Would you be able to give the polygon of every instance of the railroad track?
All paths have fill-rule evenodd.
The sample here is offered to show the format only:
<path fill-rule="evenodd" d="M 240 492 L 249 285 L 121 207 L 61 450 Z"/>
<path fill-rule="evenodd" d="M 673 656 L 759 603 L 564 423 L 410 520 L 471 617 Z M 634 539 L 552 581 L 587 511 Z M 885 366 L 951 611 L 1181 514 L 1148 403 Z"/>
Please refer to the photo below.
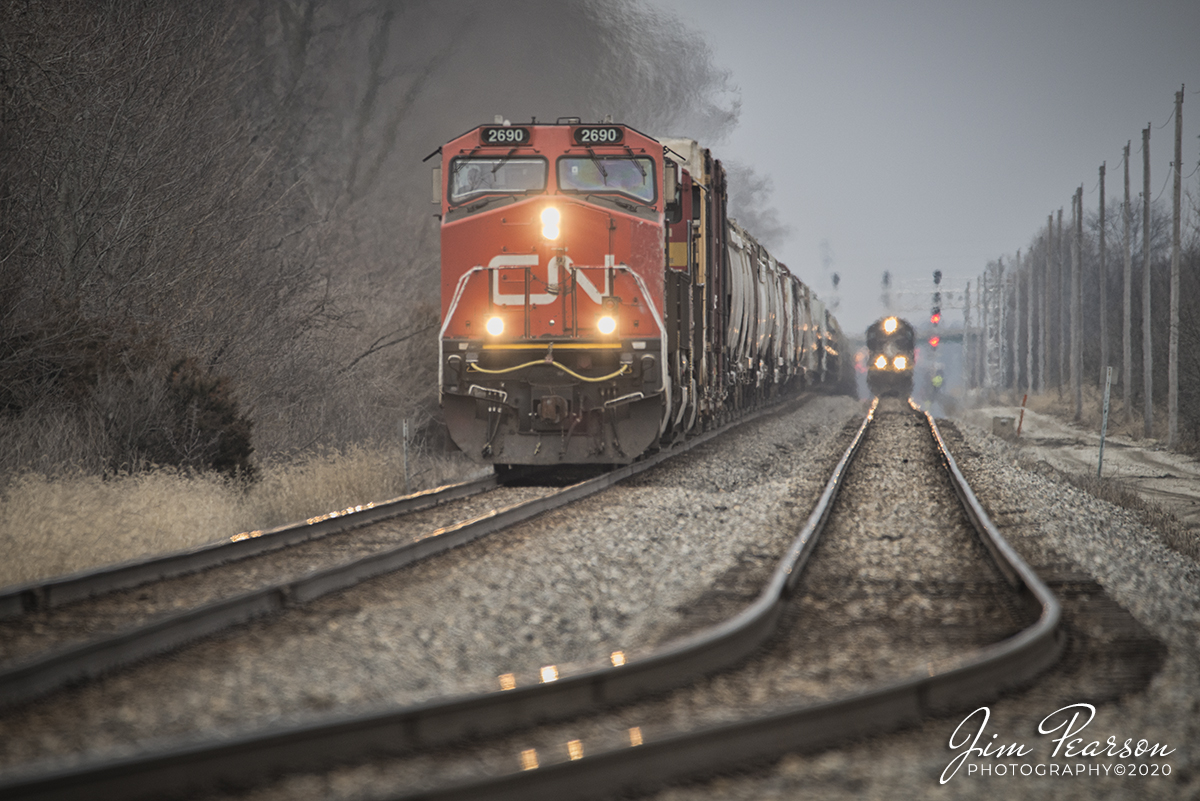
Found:
<path fill-rule="evenodd" d="M 348 509 L 268 531 L 249 532 L 199 548 L 4 590 L 0 603 L 0 707 L 25 702 L 70 683 L 93 678 L 245 622 L 303 604 L 507 528 L 600 491 L 723 433 L 733 425 L 707 432 L 669 450 L 624 468 L 553 490 L 537 484 L 538 470 L 515 470 L 500 487 L 494 475 L 385 502 Z M 735 426 L 776 410 L 770 407 L 741 418 Z"/>
<path fill-rule="evenodd" d="M 345 510 L 266 532 L 252 532 L 196 549 L 58 579 L 10 588 L 0 596 L 0 707 L 23 703 L 70 683 L 93 678 L 249 620 L 297 606 L 512 525 L 596 492 L 660 463 L 737 425 L 805 403 L 804 396 L 750 413 L 732 425 L 706 433 L 634 466 L 554 491 L 537 485 L 538 470 L 511 471 L 501 488 L 494 476 L 420 493 L 390 502 Z M 559 471 L 543 483 L 561 484 L 572 479 Z"/>
<path fill-rule="evenodd" d="M 454 500 L 479 494 L 497 486 L 497 478 L 492 475 L 467 482 L 430 489 L 382 503 L 370 503 L 311 518 L 301 523 L 286 525 L 264 531 L 245 532 L 198 547 L 143 559 L 0 589 L 0 620 L 60 607 L 88 598 L 207 569 L 312 540 L 340 533 L 375 522 L 419 511 Z"/>
<path fill-rule="evenodd" d="M 461 523 L 522 502 L 534 501 L 545 491 L 499 488 L 494 475 L 475 480 L 422 492 L 391 501 L 349 509 L 263 532 L 247 532 L 203 547 L 11 589 L 0 598 L 9 616 L 0 619 L 0 706 L 22 702 L 76 680 L 93 677 L 222 629 L 293 606 L 450 547 L 470 536 L 482 536 L 491 526 L 480 519 L 472 526 Z"/>
<path fill-rule="evenodd" d="M 473 738 L 499 738 L 523 727 L 538 726 L 621 705 L 733 667 L 774 637 L 849 472 L 875 418 L 869 413 L 829 480 L 814 511 L 756 600 L 735 616 L 645 653 L 614 652 L 603 665 L 545 668 L 536 676 L 501 675 L 496 691 L 369 715 L 362 715 L 78 767 L 1 786 L 0 791 L 14 797 L 67 798 L 86 787 L 89 797 L 130 797 L 255 783 L 267 776 L 360 760 L 364 754 L 403 754 L 435 749 Z M 925 418 L 945 470 L 980 541 L 994 559 L 993 578 L 1009 588 L 1000 594 L 1009 630 L 1017 617 L 1037 621 L 997 643 L 979 644 L 922 665 L 917 675 L 880 683 L 833 700 L 690 731 L 655 734 L 652 727 L 628 726 L 621 742 L 566 740 L 561 754 L 522 747 L 512 765 L 534 769 L 474 779 L 453 788 L 427 790 L 421 797 L 470 798 L 598 797 L 733 766 L 869 731 L 876 732 L 912 723 L 927 715 L 958 708 L 1025 681 L 1054 661 L 1062 645 L 1056 634 L 1059 607 L 1051 594 L 997 533 L 967 486 L 930 418 Z M 800 594 L 814 592 L 805 584 Z"/>

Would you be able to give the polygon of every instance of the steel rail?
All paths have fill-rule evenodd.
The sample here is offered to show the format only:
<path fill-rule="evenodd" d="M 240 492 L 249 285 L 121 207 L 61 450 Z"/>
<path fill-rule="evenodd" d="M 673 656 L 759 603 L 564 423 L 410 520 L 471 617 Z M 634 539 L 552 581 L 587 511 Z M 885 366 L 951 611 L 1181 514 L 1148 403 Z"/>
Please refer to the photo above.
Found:
<path fill-rule="evenodd" d="M 270 585 L 184 611 L 168 614 L 141 625 L 87 642 L 73 644 L 0 669 L 0 708 L 36 698 L 74 681 L 92 678 L 139 660 L 157 655 L 232 626 L 301 604 L 452 549 L 600 491 L 715 437 L 735 426 L 779 410 L 778 404 L 760 408 L 725 426 L 713 429 L 643 460 L 562 489 L 550 495 L 497 510 L 429 533 L 412 541 L 330 568 L 319 570 L 294 580 Z M 494 476 L 483 480 L 455 486 L 465 488 L 496 481 Z M 371 522 L 361 517 L 351 527 Z M 371 514 L 379 507 L 358 514 Z"/>
<path fill-rule="evenodd" d="M 1065 644 L 1058 628 L 1062 610 L 1054 594 L 999 533 L 964 478 L 930 413 L 923 412 L 943 465 L 975 531 L 1003 574 L 1038 617 L 1031 626 L 1000 642 L 954 658 L 927 663 L 904 680 L 838 699 L 652 740 L 639 737 L 638 744 L 502 776 L 401 797 L 446 801 L 537 801 L 541 799 L 600 799 L 730 770 L 752 762 L 765 762 L 791 752 L 823 748 L 853 738 L 883 733 L 918 724 L 924 719 L 983 703 L 1012 688 L 1023 685 L 1056 662 Z"/>
<path fill-rule="evenodd" d="M 484 492 L 498 485 L 496 477 L 492 475 L 471 481 L 426 490 L 384 502 L 362 505 L 263 531 L 251 532 L 147 559 L 130 561 L 45 580 L 31 582 L 0 589 L 0 619 L 20 616 L 26 613 L 57 607 L 78 600 L 202 570 L 417 511 Z"/>
<path fill-rule="evenodd" d="M 329 568 L 320 569 L 294 580 L 272 584 L 176 613 L 167 614 L 134 627 L 82 643 L 72 644 L 0 670 L 0 707 L 27 701 L 75 681 L 92 678 L 139 660 L 157 655 L 218 631 L 307 602 L 452 549 L 608 487 L 605 475 L 561 489 L 547 496 L 499 509 L 428 533 L 403 544 Z"/>
<path fill-rule="evenodd" d="M 569 716 L 677 686 L 681 681 L 734 664 L 756 649 L 770 634 L 804 562 L 814 547 L 848 465 L 863 438 L 874 410 L 872 406 L 802 531 L 771 580 L 776 599 L 764 592 L 751 608 L 726 622 L 617 665 L 590 665 L 571 675 L 558 675 L 554 680 L 364 715 L 338 716 L 305 725 L 270 730 L 214 742 L 196 743 L 113 760 L 99 760 L 59 771 L 0 781 L 0 798 L 69 799 L 85 791 L 89 799 L 153 797 L 212 785 L 247 782 L 270 775 L 351 760 L 367 752 L 403 752 L 445 744 L 469 736 L 498 734 L 519 726 Z M 554 495 L 514 506 L 453 527 L 413 545 L 428 543 L 439 552 L 607 488 L 746 422 L 781 411 L 777 405 L 760 409 L 646 459 L 571 486 Z M 338 579 L 325 571 L 265 602 L 304 601 L 338 588 Z M 353 563 L 351 572 L 360 577 L 395 569 L 394 565 L 374 567 Z M 379 554 L 359 562 L 380 560 Z"/>

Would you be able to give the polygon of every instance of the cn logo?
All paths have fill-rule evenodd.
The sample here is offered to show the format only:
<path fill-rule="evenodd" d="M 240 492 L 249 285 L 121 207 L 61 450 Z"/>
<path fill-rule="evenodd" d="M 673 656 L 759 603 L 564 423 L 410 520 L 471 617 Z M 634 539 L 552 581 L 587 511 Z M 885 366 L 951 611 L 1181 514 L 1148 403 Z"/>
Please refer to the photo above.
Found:
<path fill-rule="evenodd" d="M 546 305 L 558 300 L 561 292 L 560 273 L 568 282 L 573 271 L 577 285 L 595 304 L 600 304 L 605 296 L 610 295 L 612 290 L 609 269 L 614 266 L 614 256 L 609 254 L 605 256 L 605 267 L 576 267 L 568 256 L 553 257 L 548 261 L 544 280 L 537 269 L 531 270 L 532 276 L 529 299 L 529 305 Z M 504 282 L 521 288 L 520 292 L 504 292 L 501 286 L 501 271 L 505 268 L 540 267 L 540 260 L 538 254 L 509 254 L 495 256 L 488 265 L 491 276 L 492 303 L 504 306 L 520 306 L 525 305 L 524 282 Z M 594 277 L 597 272 L 603 289 L 597 287 L 589 275 L 589 271 Z"/>

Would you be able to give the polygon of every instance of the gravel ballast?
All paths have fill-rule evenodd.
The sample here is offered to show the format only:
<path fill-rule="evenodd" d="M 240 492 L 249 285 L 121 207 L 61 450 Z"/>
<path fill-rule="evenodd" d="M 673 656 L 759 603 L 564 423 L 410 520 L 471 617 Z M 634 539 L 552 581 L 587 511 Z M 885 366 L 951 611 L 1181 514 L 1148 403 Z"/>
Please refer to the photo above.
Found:
<path fill-rule="evenodd" d="M 857 422 L 864 406 L 850 399 L 818 396 L 749 424 L 651 472 L 584 501 L 478 543 L 263 622 L 254 623 L 172 654 L 7 712 L 0 723 L 0 761 L 6 773 L 29 763 L 63 764 L 87 757 L 130 753 L 155 741 L 214 737 L 334 713 L 366 711 L 495 687 L 499 676 L 514 673 L 519 683 L 535 681 L 542 666 L 594 661 L 616 650 L 635 653 L 696 624 L 696 600 L 719 579 L 741 572 L 767 574 L 806 517 L 840 451 L 838 440 L 843 426 Z"/>
<path fill-rule="evenodd" d="M 816 799 L 823 801 L 979 798 L 1068 799 L 1197 799 L 1200 791 L 1200 565 L 1165 546 L 1161 535 L 1141 523 L 1136 513 L 1099 500 L 1073 486 L 1053 480 L 1021 461 L 1019 450 L 977 428 L 959 422 L 960 438 L 950 438 L 955 458 L 1001 532 L 1029 562 L 1067 558 L 1098 583 L 1144 627 L 1167 646 L 1162 667 L 1143 688 L 1114 699 L 1092 697 L 1085 666 L 1070 670 L 1053 669 L 1027 690 L 1011 693 L 988 705 L 991 717 L 979 744 L 1025 745 L 1027 755 L 1002 759 L 974 757 L 975 772 L 964 766 L 943 784 L 941 780 L 956 751 L 949 749 L 950 737 L 966 715 L 930 721 L 910 731 L 871 738 L 814 755 L 791 755 L 763 769 L 670 788 L 647 797 L 656 801 Z M 1118 757 L 1071 758 L 1053 754 L 1058 734 L 1038 734 L 1038 725 L 1045 717 L 1067 705 L 1094 702 L 1096 717 L 1080 734 L 1079 750 L 1095 739 L 1106 749 L 1109 736 L 1115 739 Z M 1169 755 L 1156 759 L 1118 756 L 1127 739 L 1135 749 L 1140 740 L 1174 749 Z M 1129 765 L 1152 772 L 1156 763 L 1159 775 L 1128 775 Z M 962 732 L 978 730 L 979 716 Z"/>
<path fill-rule="evenodd" d="M 274 551 L 228 562 L 202 571 L 88 598 L 48 610 L 40 610 L 0 621 L 0 667 L 7 668 L 31 656 L 142 626 L 174 613 L 184 612 L 217 601 L 300 579 L 314 572 L 348 563 L 428 537 L 434 531 L 486 513 L 496 508 L 517 504 L 550 494 L 554 489 L 541 487 L 500 488 L 478 495 L 355 529 L 311 540 Z"/>
<path fill-rule="evenodd" d="M 992 565 L 960 507 L 923 420 L 898 400 L 884 401 L 845 482 L 823 534 L 775 636 L 745 662 L 652 699 L 552 725 L 545 725 L 486 742 L 304 776 L 293 776 L 238 797 L 247 801 L 280 801 L 293 797 L 388 798 L 514 771 L 529 755 L 541 765 L 569 759 L 571 744 L 583 754 L 628 748 L 631 728 L 648 743 L 677 734 L 849 695 L 910 676 L 919 665 L 949 660 L 1005 638 L 1032 621 L 1011 606 L 1016 595 Z M 723 598 L 731 585 L 723 580 L 709 592 Z"/>

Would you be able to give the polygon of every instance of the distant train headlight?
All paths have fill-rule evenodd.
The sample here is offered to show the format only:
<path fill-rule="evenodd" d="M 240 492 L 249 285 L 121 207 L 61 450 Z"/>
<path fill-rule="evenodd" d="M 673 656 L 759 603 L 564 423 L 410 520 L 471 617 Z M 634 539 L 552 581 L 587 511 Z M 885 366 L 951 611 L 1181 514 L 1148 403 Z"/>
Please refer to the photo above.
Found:
<path fill-rule="evenodd" d="M 874 366 L 878 369 L 886 369 L 888 363 L 885 355 L 881 354 L 875 359 Z"/>
<path fill-rule="evenodd" d="M 896 370 L 902 371 L 906 369 L 908 364 L 907 359 L 904 355 L 897 355 L 893 361 L 893 365 Z"/>
<path fill-rule="evenodd" d="M 597 328 L 602 335 L 610 335 L 616 330 L 616 319 L 610 316 L 602 316 L 597 323 Z"/>
<path fill-rule="evenodd" d="M 551 240 L 556 240 L 560 234 L 560 230 L 559 226 L 561 217 L 559 211 L 554 207 L 547 207 L 541 212 L 542 232 L 544 238 Z"/>
<path fill-rule="evenodd" d="M 884 321 L 883 326 L 885 333 L 889 335 L 895 333 L 898 326 L 898 320 L 894 317 L 889 317 Z"/>
<path fill-rule="evenodd" d="M 486 329 L 489 334 L 493 336 L 498 336 L 504 332 L 504 320 L 500 317 L 493 317 L 488 319 L 486 325 Z"/>

